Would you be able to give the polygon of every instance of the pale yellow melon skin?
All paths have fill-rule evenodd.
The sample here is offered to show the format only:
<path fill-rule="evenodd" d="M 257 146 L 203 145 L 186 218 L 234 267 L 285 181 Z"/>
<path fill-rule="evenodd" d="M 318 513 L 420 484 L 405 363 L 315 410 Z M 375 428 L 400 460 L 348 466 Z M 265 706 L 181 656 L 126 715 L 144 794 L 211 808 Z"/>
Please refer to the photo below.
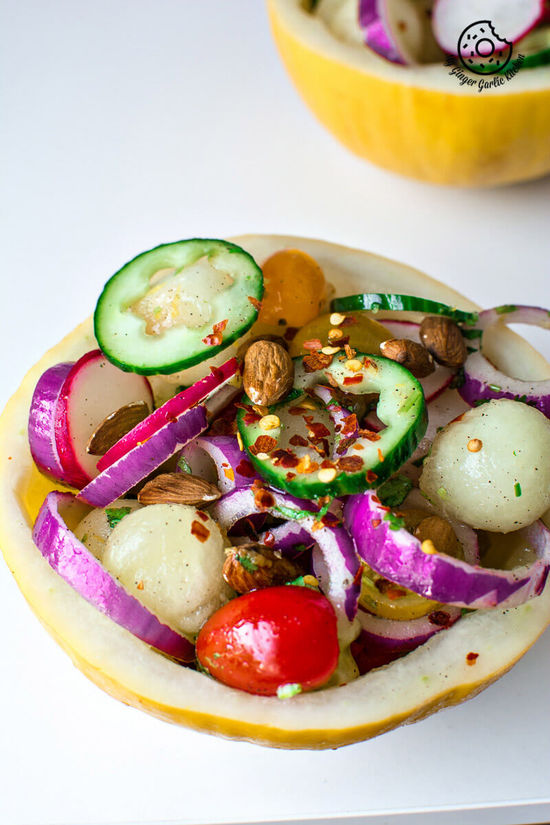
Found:
<path fill-rule="evenodd" d="M 390 64 L 365 48 L 341 42 L 318 20 L 306 13 L 307 4 L 301 0 L 268 0 L 269 17 L 274 38 L 284 64 L 299 93 L 321 123 L 352 152 L 384 168 L 406 176 L 433 183 L 475 187 L 501 185 L 543 176 L 550 171 L 550 67 L 523 70 L 497 90 L 462 87 L 446 66 L 403 67 Z"/>
<path fill-rule="evenodd" d="M 38 377 L 49 366 L 61 360 L 72 360 L 95 345 L 90 321 L 85 322 L 51 350 L 30 371 L 0 418 L 0 546 L 23 594 L 42 623 L 82 671 L 101 688 L 118 699 L 168 721 L 224 736 L 285 748 L 329 748 L 356 742 L 420 719 L 444 707 L 458 703 L 480 691 L 507 671 L 526 651 L 550 623 L 550 584 L 542 596 L 514 610 L 478 612 L 464 619 L 400 661 L 362 677 L 346 686 L 297 696 L 290 700 L 255 696 L 225 687 L 204 675 L 185 669 L 148 647 L 89 605 L 49 567 L 32 542 L 31 525 L 44 496 L 54 485 L 34 468 L 27 445 L 26 422 L 31 396 Z M 473 309 L 473 305 L 449 288 L 408 267 L 370 254 L 317 241 L 292 237 L 248 236 L 234 239 L 254 255 L 259 263 L 279 248 L 301 248 L 318 261 L 339 294 L 368 289 L 409 292 Z M 548 375 L 546 362 L 506 328 L 494 337 L 493 348 L 509 366 L 526 359 L 533 375 Z M 471 651 L 480 653 L 474 668 L 466 665 L 466 654 Z"/>

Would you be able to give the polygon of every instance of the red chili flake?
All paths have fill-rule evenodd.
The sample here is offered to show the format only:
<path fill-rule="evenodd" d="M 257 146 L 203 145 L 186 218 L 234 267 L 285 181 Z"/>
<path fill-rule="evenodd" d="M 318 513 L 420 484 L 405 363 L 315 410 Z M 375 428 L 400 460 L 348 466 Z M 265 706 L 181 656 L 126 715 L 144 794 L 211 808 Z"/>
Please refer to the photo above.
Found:
<path fill-rule="evenodd" d="M 337 466 L 339 470 L 344 472 L 353 473 L 361 471 L 363 467 L 364 463 L 363 459 L 358 456 L 349 456 L 338 459 Z"/>
<path fill-rule="evenodd" d="M 363 381 L 363 376 L 360 374 L 356 374 L 352 376 L 348 376 L 344 377 L 343 382 L 344 386 L 355 385 Z"/>
<path fill-rule="evenodd" d="M 331 461 L 328 459 L 324 459 L 321 463 L 321 465 L 320 465 L 322 469 L 334 469 L 336 465 Z"/>
<path fill-rule="evenodd" d="M 343 321 L 339 326 L 341 327 L 345 327 L 358 324 L 358 320 L 352 316 L 346 316 Z"/>
<path fill-rule="evenodd" d="M 476 661 L 480 654 L 472 652 L 469 652 L 466 657 L 466 661 L 468 665 L 472 666 L 475 665 Z"/>
<path fill-rule="evenodd" d="M 324 527 L 335 527 L 341 525 L 341 520 L 333 513 L 327 512 L 320 520 Z"/>
<path fill-rule="evenodd" d="M 196 515 L 203 521 L 208 521 L 208 515 L 202 511 L 200 510 L 196 510 Z"/>
<path fill-rule="evenodd" d="M 465 412 L 461 413 L 463 414 L 460 414 L 449 422 L 450 423 L 456 423 L 460 422 L 463 418 L 465 414 Z"/>
<path fill-rule="evenodd" d="M 301 406 L 294 406 L 288 408 L 288 412 L 292 415 L 302 415 L 308 412 L 306 408 Z"/>
<path fill-rule="evenodd" d="M 311 460 L 309 454 L 299 460 L 298 466 L 296 464 L 296 469 L 297 473 L 310 474 L 318 470 L 320 465 L 316 462 Z"/>
<path fill-rule="evenodd" d="M 307 350 L 314 351 L 322 349 L 323 345 L 320 339 L 309 339 L 303 342 L 302 347 Z"/>
<path fill-rule="evenodd" d="M 360 443 L 357 443 L 353 445 L 353 449 L 359 451 L 365 450 L 364 449 L 364 445 Z"/>
<path fill-rule="evenodd" d="M 378 369 L 378 365 L 371 359 L 366 356 L 363 360 L 364 367 L 368 368 L 372 368 L 375 371 L 379 370 Z"/>
<path fill-rule="evenodd" d="M 327 368 L 331 364 L 333 359 L 332 355 L 326 355 L 322 353 L 312 353 L 314 354 L 303 356 L 303 365 L 306 373 L 310 373 Z"/>
<path fill-rule="evenodd" d="M 310 440 L 315 443 L 330 436 L 330 431 L 323 423 L 313 421 L 313 416 L 304 416 Z"/>
<path fill-rule="evenodd" d="M 296 473 L 289 471 L 285 476 L 287 481 L 291 481 L 292 480 L 296 477 Z"/>
<path fill-rule="evenodd" d="M 315 443 L 314 444 L 312 440 L 311 446 L 320 456 L 324 458 L 330 454 L 330 448 L 328 440 L 324 437 L 319 443 Z"/>
<path fill-rule="evenodd" d="M 307 439 L 302 436 L 298 434 L 294 434 L 289 440 L 289 442 L 292 446 L 299 447 L 297 446 L 307 447 L 308 443 Z"/>
<path fill-rule="evenodd" d="M 380 448 L 379 447 L 377 451 L 378 455 L 378 458 L 381 463 L 384 462 L 385 459 Z"/>
<path fill-rule="evenodd" d="M 343 455 L 347 450 L 353 444 L 356 439 L 355 435 L 350 437 L 345 438 L 340 441 L 336 449 L 336 453 L 339 455 Z"/>
<path fill-rule="evenodd" d="M 213 366 L 210 366 L 210 371 L 217 380 L 223 380 L 224 376 L 223 372 L 222 371 L 219 367 L 215 366 L 211 365 Z"/>
<path fill-rule="evenodd" d="M 215 334 L 210 334 L 203 338 L 202 342 L 209 346 L 218 346 L 222 344 L 223 338 L 222 334 L 214 333 Z"/>
<path fill-rule="evenodd" d="M 375 432 L 370 430 L 360 429 L 359 432 L 359 436 L 368 440 L 368 441 L 375 442 L 381 439 L 381 435 Z"/>
<path fill-rule="evenodd" d="M 377 508 L 385 512 L 391 512 L 391 508 L 380 503 Z"/>
<path fill-rule="evenodd" d="M 356 350 L 351 347 L 346 342 L 345 347 L 345 351 L 346 357 L 350 360 L 354 358 L 357 352 Z"/>
<path fill-rule="evenodd" d="M 210 534 L 210 530 L 198 521 L 194 520 L 191 526 L 191 534 L 197 538 L 202 544 L 209 538 Z"/>
<path fill-rule="evenodd" d="M 261 302 L 256 298 L 252 296 L 247 296 L 247 297 L 249 301 L 258 312 L 260 311 L 261 307 Z"/>
<path fill-rule="evenodd" d="M 137 584 L 136 586 L 138 590 L 142 591 L 144 588 L 144 584 L 143 580 L 140 580 Z"/>
<path fill-rule="evenodd" d="M 450 623 L 450 616 L 447 612 L 440 610 L 434 611 L 428 615 L 428 619 L 430 623 L 436 626 L 441 627 L 448 627 Z"/>
<path fill-rule="evenodd" d="M 256 423 L 263 417 L 255 411 L 251 409 L 244 414 L 243 420 L 244 424 L 248 426 L 252 424 Z"/>
<path fill-rule="evenodd" d="M 338 383 L 334 377 L 329 373 L 328 372 L 325 376 L 330 386 L 336 388 L 338 387 Z"/>
<path fill-rule="evenodd" d="M 219 322 L 218 322 L 213 325 L 213 332 L 216 334 L 222 334 L 225 330 L 226 327 L 228 323 L 228 319 L 225 319 Z"/>
<path fill-rule="evenodd" d="M 275 543 L 275 537 L 273 533 L 269 531 L 268 531 L 264 534 L 263 541 L 264 545 L 268 547 L 273 547 Z"/>
<path fill-rule="evenodd" d="M 346 346 L 349 342 L 349 336 L 342 335 L 337 338 L 329 338 L 329 345 L 342 348 Z"/>
<path fill-rule="evenodd" d="M 253 489 L 254 501 L 257 507 L 262 510 L 272 508 L 275 504 L 275 500 L 273 495 L 268 491 L 263 488 L 258 487 Z"/>
<path fill-rule="evenodd" d="M 341 435 L 350 435 L 355 434 L 358 426 L 358 423 L 356 414 L 351 414 L 342 421 Z"/>
<path fill-rule="evenodd" d="M 299 329 L 298 327 L 294 327 L 288 326 L 283 336 L 286 341 L 292 341 L 295 337 Z"/>
<path fill-rule="evenodd" d="M 371 522 L 371 526 L 375 529 L 380 526 L 381 522 L 381 519 L 372 519 Z"/>
<path fill-rule="evenodd" d="M 275 450 L 270 454 L 274 465 L 283 467 L 285 469 L 295 468 L 300 464 L 300 459 L 291 451 L 280 448 L 280 449 Z"/>
<path fill-rule="evenodd" d="M 253 466 L 249 460 L 243 457 L 235 469 L 236 473 L 242 476 L 247 478 L 251 478 L 255 476 L 255 471 Z"/>
<path fill-rule="evenodd" d="M 377 579 L 374 583 L 379 592 L 386 596 L 391 600 L 395 600 L 403 597 L 407 595 L 407 591 L 390 581 L 382 578 L 383 579 Z"/>
<path fill-rule="evenodd" d="M 277 440 L 270 436 L 265 435 L 261 435 L 257 437 L 254 443 L 249 449 L 252 454 L 256 455 L 259 453 L 269 453 L 277 447 Z"/>
<path fill-rule="evenodd" d="M 376 473 L 375 474 L 372 470 L 368 470 L 366 474 L 366 479 L 369 484 L 374 484 L 378 477 Z M 379 499 L 375 501 L 377 501 L 377 503 L 379 503 Z"/>

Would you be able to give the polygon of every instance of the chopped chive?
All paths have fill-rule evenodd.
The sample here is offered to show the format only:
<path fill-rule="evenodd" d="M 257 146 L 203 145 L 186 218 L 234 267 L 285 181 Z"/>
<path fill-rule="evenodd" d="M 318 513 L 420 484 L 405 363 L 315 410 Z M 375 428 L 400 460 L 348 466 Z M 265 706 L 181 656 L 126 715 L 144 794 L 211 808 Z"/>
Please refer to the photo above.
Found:
<path fill-rule="evenodd" d="M 302 693 L 302 688 L 301 684 L 297 683 L 289 683 L 281 685 L 277 688 L 277 697 L 280 699 L 284 699 L 291 698 L 296 695 Z"/>
<path fill-rule="evenodd" d="M 437 495 L 444 500 L 448 498 L 449 494 L 445 487 L 440 487 L 437 491 Z"/>
<path fill-rule="evenodd" d="M 105 511 L 109 526 L 112 529 L 127 515 L 131 512 L 131 507 L 122 507 L 120 508 L 109 508 L 105 510 Z"/>
<path fill-rule="evenodd" d="M 521 486 L 519 482 L 516 482 L 514 486 L 514 490 L 515 494 L 516 497 L 520 497 L 522 494 Z"/>
<path fill-rule="evenodd" d="M 499 392 L 503 389 L 501 387 L 495 384 L 489 384 L 489 389 L 490 389 L 494 392 Z"/>
<path fill-rule="evenodd" d="M 384 521 L 388 521 L 389 523 L 390 530 L 396 531 L 401 529 L 405 527 L 405 522 L 403 518 L 397 516 L 391 512 L 387 512 L 383 518 Z"/>
<path fill-rule="evenodd" d="M 258 565 L 251 559 L 248 556 L 236 554 L 234 560 L 241 564 L 243 568 L 249 572 L 254 572 L 258 569 Z"/>

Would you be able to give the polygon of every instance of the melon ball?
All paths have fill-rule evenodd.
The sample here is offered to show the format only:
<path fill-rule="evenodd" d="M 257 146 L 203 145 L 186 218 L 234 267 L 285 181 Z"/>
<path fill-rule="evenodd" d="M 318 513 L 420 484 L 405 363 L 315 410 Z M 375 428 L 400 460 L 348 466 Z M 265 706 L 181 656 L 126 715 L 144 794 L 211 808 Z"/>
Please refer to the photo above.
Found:
<path fill-rule="evenodd" d="M 136 499 L 119 499 L 106 508 L 93 510 L 80 521 L 74 532 L 77 539 L 83 543 L 98 560 L 102 563 L 106 543 L 115 526 L 131 512 L 142 507 Z"/>
<path fill-rule="evenodd" d="M 193 637 L 207 619 L 233 595 L 222 576 L 222 568 L 225 557 L 224 540 L 218 526 L 208 515 L 192 506 L 177 504 L 154 504 L 135 511 L 122 519 L 109 536 L 102 563 L 121 583 L 126 590 L 157 616 L 159 620 L 178 632 Z"/>
<path fill-rule="evenodd" d="M 516 530 L 530 524 L 542 515 L 550 506 L 550 421 L 536 408 L 509 399 L 497 399 L 472 409 L 447 425 L 435 437 L 430 455 L 425 461 L 420 481 L 420 488 L 439 511 L 475 528 L 504 533 Z"/>

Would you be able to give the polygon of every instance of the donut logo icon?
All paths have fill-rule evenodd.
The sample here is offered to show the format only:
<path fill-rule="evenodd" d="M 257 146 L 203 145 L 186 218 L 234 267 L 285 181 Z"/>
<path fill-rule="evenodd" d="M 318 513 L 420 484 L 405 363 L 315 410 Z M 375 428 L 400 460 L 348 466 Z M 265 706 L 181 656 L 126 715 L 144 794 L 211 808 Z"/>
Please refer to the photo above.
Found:
<path fill-rule="evenodd" d="M 461 63 L 468 71 L 478 74 L 493 74 L 502 70 L 509 63 L 512 53 L 512 43 L 499 37 L 490 21 L 486 20 L 473 23 L 464 29 L 458 41 L 458 53 Z"/>

